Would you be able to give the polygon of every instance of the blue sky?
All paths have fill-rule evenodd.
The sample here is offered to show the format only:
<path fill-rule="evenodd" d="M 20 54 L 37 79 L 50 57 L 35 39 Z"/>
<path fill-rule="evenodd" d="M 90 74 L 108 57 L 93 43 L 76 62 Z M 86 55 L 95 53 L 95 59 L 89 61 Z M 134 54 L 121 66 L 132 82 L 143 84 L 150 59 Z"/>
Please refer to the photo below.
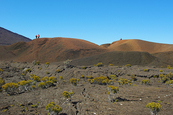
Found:
<path fill-rule="evenodd" d="M 36 34 L 40 34 L 41 37 L 66 37 L 82 39 L 98 44 L 111 43 L 121 38 L 124 39 L 139 39 L 153 42 L 162 43 L 173 44 L 173 0 L 0 0 L 0 26 L 14 32 L 25 36 L 31 38 L 29 39 L 34 39 Z"/>

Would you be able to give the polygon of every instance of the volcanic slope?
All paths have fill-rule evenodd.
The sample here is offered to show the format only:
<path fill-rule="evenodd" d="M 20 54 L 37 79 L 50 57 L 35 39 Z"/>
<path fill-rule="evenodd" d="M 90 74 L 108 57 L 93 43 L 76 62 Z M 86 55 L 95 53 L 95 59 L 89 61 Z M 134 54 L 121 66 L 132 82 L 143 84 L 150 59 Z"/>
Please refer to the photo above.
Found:
<path fill-rule="evenodd" d="M 22 62 L 31 62 L 34 60 L 38 60 L 41 62 L 52 62 L 63 61 L 67 59 L 74 59 L 89 56 L 99 54 L 107 51 L 107 49 L 99 46 L 95 44 L 84 40 L 69 38 L 42 38 L 38 39 L 35 39 L 29 42 L 20 42 L 13 44 L 9 46 L 1 46 L 3 50 L 0 54 L 0 58 L 2 57 L 6 57 L 10 56 L 12 57 L 11 60 Z M 9 52 L 8 54 L 4 52 Z"/>
<path fill-rule="evenodd" d="M 10 31 L 1 27 L 0 28 L 0 45 L 10 45 L 14 43 L 22 41 L 27 42 L 32 40 L 28 38 L 18 34 Z"/>
<path fill-rule="evenodd" d="M 113 42 L 108 48 L 110 51 L 135 51 L 146 52 L 153 53 L 162 52 L 173 51 L 173 45 L 171 44 L 163 44 L 151 42 L 140 40 L 134 39 L 130 39 L 132 40 L 121 40 Z"/>
<path fill-rule="evenodd" d="M 156 57 L 147 52 L 128 51 L 111 51 L 113 52 L 108 52 L 101 54 L 87 57 L 79 59 L 76 59 L 71 62 L 72 65 L 76 65 L 85 66 L 93 65 L 98 63 L 101 62 L 105 65 L 114 64 L 112 65 L 120 66 L 128 64 L 134 65 L 149 66 L 147 65 L 154 66 L 160 66 L 162 65 L 163 67 L 163 63 Z"/>

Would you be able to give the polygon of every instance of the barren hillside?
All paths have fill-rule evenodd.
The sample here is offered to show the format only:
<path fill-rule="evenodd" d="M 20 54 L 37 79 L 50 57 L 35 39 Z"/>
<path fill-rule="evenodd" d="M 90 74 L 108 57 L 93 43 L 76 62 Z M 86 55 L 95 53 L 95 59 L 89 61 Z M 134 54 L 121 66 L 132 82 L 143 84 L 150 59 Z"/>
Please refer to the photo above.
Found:
<path fill-rule="evenodd" d="M 14 43 L 22 41 L 27 42 L 32 40 L 28 38 L 18 34 L 10 31 L 1 27 L 0 28 L 0 45 L 10 45 Z"/>
<path fill-rule="evenodd" d="M 171 44 L 163 44 L 151 42 L 140 40 L 132 39 L 130 40 L 121 40 L 113 42 L 108 48 L 110 51 L 136 51 L 147 52 L 151 53 L 162 52 L 173 51 L 173 45 Z"/>
<path fill-rule="evenodd" d="M 49 62 L 63 61 L 67 59 L 72 59 L 77 58 L 94 55 L 99 54 L 103 52 L 106 52 L 106 49 L 90 42 L 84 40 L 68 38 L 42 38 L 40 39 L 36 39 L 26 43 L 27 42 L 20 42 L 13 44 L 9 46 L 4 46 L 3 49 L 3 53 L 0 53 L 1 57 L 1 59 L 5 59 L 2 57 L 7 57 L 9 56 L 11 57 L 11 60 L 19 61 L 24 62 L 24 61 L 31 62 L 34 60 L 38 60 L 42 62 L 50 61 Z M 9 54 L 8 54 L 4 52 L 9 52 Z M 14 56 L 11 56 L 9 55 L 13 55 Z"/>

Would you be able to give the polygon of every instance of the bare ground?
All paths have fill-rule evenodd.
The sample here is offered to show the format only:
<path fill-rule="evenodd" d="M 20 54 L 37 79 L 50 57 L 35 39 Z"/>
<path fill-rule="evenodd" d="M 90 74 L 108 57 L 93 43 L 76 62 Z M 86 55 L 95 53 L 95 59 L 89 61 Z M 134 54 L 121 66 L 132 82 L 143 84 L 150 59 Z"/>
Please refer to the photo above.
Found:
<path fill-rule="evenodd" d="M 164 109 L 157 114 L 160 115 L 172 115 L 173 111 L 173 91 L 171 87 L 167 88 L 165 84 L 158 82 L 159 78 L 153 78 L 152 75 L 159 75 L 160 73 L 167 74 L 173 70 L 165 68 L 155 68 L 147 66 L 117 67 L 119 66 L 106 66 L 100 67 L 86 66 L 86 69 L 81 69 L 82 66 L 77 66 L 68 68 L 64 68 L 64 65 L 61 63 L 52 63 L 46 68 L 44 64 L 38 65 L 34 65 L 31 63 L 5 62 L 1 62 L 0 67 L 4 70 L 0 77 L 4 78 L 6 83 L 11 82 L 18 82 L 25 79 L 30 79 L 30 74 L 34 74 L 39 76 L 41 78 L 45 76 L 55 76 L 58 80 L 55 87 L 51 87 L 46 89 L 37 88 L 34 90 L 20 94 L 10 96 L 4 91 L 0 93 L 0 115 L 36 115 L 34 114 L 42 115 L 46 115 L 49 113 L 45 110 L 45 106 L 50 102 L 54 102 L 62 107 L 61 115 L 124 115 L 150 115 L 150 110 L 145 106 L 150 102 L 158 102 L 158 100 Z M 137 79 L 131 86 L 119 86 L 117 80 L 113 85 L 119 87 L 119 92 L 115 95 L 117 102 L 113 103 L 108 100 L 107 89 L 107 85 L 90 84 L 86 79 L 81 79 L 80 76 L 82 75 L 87 76 L 92 75 L 93 77 L 97 77 L 101 75 L 108 76 L 112 74 L 115 74 L 118 78 L 122 77 L 130 80 L 130 76 L 126 76 L 128 75 L 135 74 Z M 74 93 L 71 100 L 71 104 L 63 104 L 66 99 L 62 96 L 63 91 L 73 91 Z M 79 78 L 80 80 L 77 86 L 73 86 L 70 82 L 70 78 Z M 27 76 L 22 77 L 21 74 L 24 68 L 31 68 L 32 72 L 25 75 Z M 144 79 L 150 79 L 151 82 L 150 85 L 143 85 L 139 82 Z M 63 76 L 65 82 L 60 81 L 58 76 Z M 31 104 L 36 104 L 39 106 L 36 108 L 31 108 Z M 59 73 L 56 73 L 57 68 L 63 71 Z M 149 69 L 149 72 L 144 72 L 144 69 Z M 163 70 L 163 73 L 158 71 Z M 49 74 L 45 73 L 49 71 Z"/>

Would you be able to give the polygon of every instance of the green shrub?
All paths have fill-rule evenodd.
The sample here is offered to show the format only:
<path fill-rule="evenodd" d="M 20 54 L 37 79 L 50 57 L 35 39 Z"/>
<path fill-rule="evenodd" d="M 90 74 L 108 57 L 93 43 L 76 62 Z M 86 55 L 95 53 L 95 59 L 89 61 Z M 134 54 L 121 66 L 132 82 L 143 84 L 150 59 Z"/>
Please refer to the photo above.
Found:
<path fill-rule="evenodd" d="M 30 78 L 35 81 L 40 82 L 41 81 L 39 77 L 40 76 L 33 75 L 32 74 Z"/>
<path fill-rule="evenodd" d="M 3 84 L 4 85 L 5 84 L 5 80 L 1 78 L 0 79 L 0 90 Z"/>
<path fill-rule="evenodd" d="M 149 69 L 144 69 L 144 72 L 149 72 Z"/>
<path fill-rule="evenodd" d="M 40 65 L 40 63 L 41 62 L 37 61 L 33 64 L 36 65 Z"/>
<path fill-rule="evenodd" d="M 98 67 L 104 66 L 103 65 L 103 63 L 101 62 L 95 65 Z"/>
<path fill-rule="evenodd" d="M 118 79 L 117 78 L 116 75 L 109 75 L 109 79 L 114 80 Z"/>
<path fill-rule="evenodd" d="M 162 105 L 161 107 L 160 103 L 150 102 L 152 103 L 149 103 L 145 106 L 151 110 L 151 114 L 153 115 L 157 115 L 157 114 L 161 109 L 162 111 Z"/>
<path fill-rule="evenodd" d="M 163 70 L 158 71 L 161 72 L 163 72 Z"/>
<path fill-rule="evenodd" d="M 169 80 L 164 83 L 168 86 L 172 86 L 173 88 L 173 80 Z"/>
<path fill-rule="evenodd" d="M 62 71 L 59 69 L 57 69 L 56 72 L 59 73 Z"/>
<path fill-rule="evenodd" d="M 4 72 L 3 71 L 0 67 L 0 73 Z"/>
<path fill-rule="evenodd" d="M 45 82 L 50 79 L 49 78 L 49 77 L 46 76 L 42 78 L 41 81 Z"/>
<path fill-rule="evenodd" d="M 63 80 L 63 77 L 61 76 L 58 78 L 61 80 Z"/>
<path fill-rule="evenodd" d="M 19 82 L 18 81 L 19 87 L 19 91 L 22 92 L 29 90 L 30 90 L 31 86 L 33 82 L 32 80 L 26 80 L 28 81 L 23 80 Z"/>
<path fill-rule="evenodd" d="M 46 109 L 49 113 L 51 115 L 56 115 L 61 111 L 61 107 L 60 106 L 55 104 L 54 102 L 50 102 L 46 107 Z"/>
<path fill-rule="evenodd" d="M 37 86 L 33 85 L 31 87 L 32 91 L 34 89 L 36 89 L 36 87 Z"/>
<path fill-rule="evenodd" d="M 95 77 L 94 79 L 90 80 L 90 83 L 94 84 L 105 85 L 109 83 L 109 79 L 108 78 L 104 76 L 99 76 L 101 77 Z"/>
<path fill-rule="evenodd" d="M 23 73 L 21 73 L 21 76 L 25 76 L 25 74 Z"/>
<path fill-rule="evenodd" d="M 33 104 L 35 105 L 31 105 L 31 108 L 37 108 L 37 104 Z"/>
<path fill-rule="evenodd" d="M 29 67 L 27 70 L 26 68 L 25 72 L 24 70 L 25 74 L 32 71 L 31 70 Z"/>
<path fill-rule="evenodd" d="M 14 94 L 16 90 L 19 86 L 17 83 L 9 82 L 11 83 L 7 83 L 2 86 L 3 90 L 5 90 L 8 94 L 13 95 Z"/>
<path fill-rule="evenodd" d="M 114 102 L 115 98 L 114 99 L 115 94 L 119 92 L 119 88 L 111 85 L 109 86 L 108 87 L 108 93 L 107 91 L 109 101 Z"/>
<path fill-rule="evenodd" d="M 55 83 L 57 82 L 57 78 L 53 76 L 51 76 L 50 78 L 49 76 L 49 80 L 53 82 L 54 83 Z"/>
<path fill-rule="evenodd" d="M 46 88 L 46 83 L 44 82 L 40 82 L 38 85 L 38 87 L 41 87 L 42 89 Z"/>
<path fill-rule="evenodd" d="M 131 67 L 131 64 L 126 64 L 128 65 L 124 65 L 127 67 Z"/>
<path fill-rule="evenodd" d="M 83 75 L 81 75 L 81 78 L 85 78 L 85 76 Z"/>
<path fill-rule="evenodd" d="M 131 81 L 137 81 L 137 79 L 133 73 L 131 76 Z"/>
<path fill-rule="evenodd" d="M 123 79 L 124 78 L 119 78 L 118 82 L 120 86 L 121 85 L 132 85 L 132 84 L 131 80 Z"/>
<path fill-rule="evenodd" d="M 150 80 L 149 79 L 145 79 L 140 81 L 142 82 L 140 83 L 148 85 L 150 82 Z"/>
<path fill-rule="evenodd" d="M 93 79 L 93 76 L 90 75 L 90 76 L 85 77 L 88 79 Z"/>
<path fill-rule="evenodd" d="M 71 92 L 65 91 L 64 90 L 63 95 L 66 99 L 67 98 L 71 98 L 71 97 L 73 94 L 72 90 Z"/>
<path fill-rule="evenodd" d="M 160 78 L 159 82 L 166 83 L 164 82 L 168 81 L 172 79 L 172 74 L 171 73 L 166 75 L 162 74 L 159 74 L 159 78 Z"/>
<path fill-rule="evenodd" d="M 109 66 L 115 66 L 113 64 L 109 64 Z"/>
<path fill-rule="evenodd" d="M 49 65 L 49 62 L 46 62 L 45 65 Z"/>
<path fill-rule="evenodd" d="M 79 79 L 75 78 L 71 78 L 70 81 L 70 83 L 74 85 L 75 87 L 79 81 Z"/>
<path fill-rule="evenodd" d="M 88 68 L 84 66 L 82 67 L 81 68 L 81 69 L 85 69 Z"/>
<path fill-rule="evenodd" d="M 49 66 L 49 62 L 46 62 L 45 65 L 47 68 Z"/>

